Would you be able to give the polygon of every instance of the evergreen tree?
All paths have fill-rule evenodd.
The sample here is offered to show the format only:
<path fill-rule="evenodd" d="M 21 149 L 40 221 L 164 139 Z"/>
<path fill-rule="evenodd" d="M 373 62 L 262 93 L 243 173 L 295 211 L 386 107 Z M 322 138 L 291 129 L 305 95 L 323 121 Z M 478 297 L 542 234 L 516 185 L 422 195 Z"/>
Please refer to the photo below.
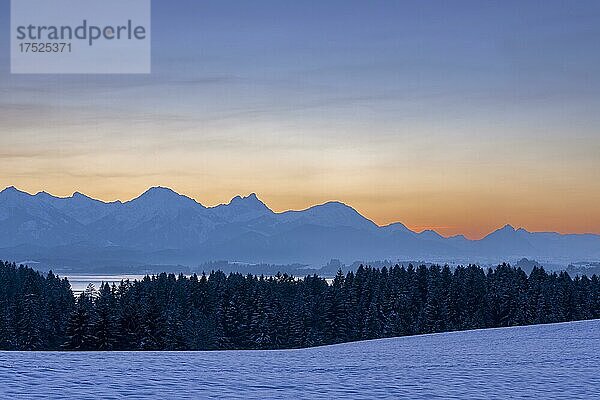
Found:
<path fill-rule="evenodd" d="M 92 301 L 84 291 L 77 299 L 77 304 L 70 317 L 66 330 L 67 340 L 64 345 L 64 349 L 85 351 L 88 350 L 95 350 L 96 341 L 92 333 Z"/>
<path fill-rule="evenodd" d="M 116 286 L 103 283 L 98 291 L 91 285 L 75 300 L 68 281 L 50 272 L 44 275 L 23 266 L 0 262 L 0 350 L 179 350 L 244 349 L 271 349 L 304 347 L 358 340 L 443 331 L 567 321 L 600 317 L 600 281 L 597 276 L 572 278 L 566 273 L 549 273 L 535 266 L 528 277 L 521 269 L 505 264 L 486 271 L 475 265 L 451 269 L 447 266 L 400 266 L 377 268 L 361 266 L 354 272 L 338 272 L 331 283 L 315 275 L 297 279 L 283 273 L 270 277 L 223 273 L 219 271 L 188 277 L 165 273 L 132 282 L 125 281 Z"/>
<path fill-rule="evenodd" d="M 118 333 L 117 319 L 115 315 L 115 302 L 114 293 L 108 283 L 104 283 L 100 288 L 98 295 L 95 301 L 93 317 L 91 323 L 91 328 L 95 342 L 94 348 L 98 350 L 105 351 L 113 350 L 117 341 L 117 331 Z"/>

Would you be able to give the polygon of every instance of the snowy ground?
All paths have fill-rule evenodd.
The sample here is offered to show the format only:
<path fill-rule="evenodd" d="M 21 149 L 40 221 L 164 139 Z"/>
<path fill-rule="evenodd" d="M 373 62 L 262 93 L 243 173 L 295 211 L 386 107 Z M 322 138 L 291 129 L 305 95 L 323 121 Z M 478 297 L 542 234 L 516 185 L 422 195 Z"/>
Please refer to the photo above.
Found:
<path fill-rule="evenodd" d="M 600 399 L 600 320 L 583 322 L 429 335 L 362 342 L 302 350 L 272 351 L 184 352 L 122 352 L 104 353 L 0 352 L 0 398 L 116 398 L 141 399 L 188 398 L 341 398 L 478 399 Z"/>

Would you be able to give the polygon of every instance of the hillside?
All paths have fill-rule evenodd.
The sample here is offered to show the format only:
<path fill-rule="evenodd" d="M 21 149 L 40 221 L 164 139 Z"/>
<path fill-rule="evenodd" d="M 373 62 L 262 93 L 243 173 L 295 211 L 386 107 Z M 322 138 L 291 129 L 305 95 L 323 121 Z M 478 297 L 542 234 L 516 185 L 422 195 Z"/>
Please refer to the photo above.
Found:
<path fill-rule="evenodd" d="M 283 399 L 294 398 L 342 398 L 365 399 L 378 398 L 443 399 L 536 398 L 552 399 L 598 398 L 600 381 L 600 320 L 581 322 L 469 331 L 368 341 L 300 350 L 265 351 L 162 352 L 74 353 L 0 352 L 0 372 L 10 366 L 10 373 L 0 373 L 0 390 L 6 397 L 36 399 L 51 397 L 72 398 L 116 396 L 137 399 L 179 398 L 184 399 L 209 398 Z"/>

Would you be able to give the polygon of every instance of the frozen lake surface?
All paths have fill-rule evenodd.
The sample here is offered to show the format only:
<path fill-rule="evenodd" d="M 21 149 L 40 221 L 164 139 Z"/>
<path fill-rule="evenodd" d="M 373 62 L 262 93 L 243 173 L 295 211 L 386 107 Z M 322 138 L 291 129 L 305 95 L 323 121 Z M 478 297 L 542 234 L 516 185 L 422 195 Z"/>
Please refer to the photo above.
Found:
<path fill-rule="evenodd" d="M 428 335 L 370 341 L 301 350 L 271 351 L 183 352 L 124 352 L 102 353 L 0 352 L 0 397 L 29 399 L 48 398 L 126 398 L 130 399 L 201 398 L 321 398 L 496 399 L 600 399 L 600 320 L 582 322 Z"/>
<path fill-rule="evenodd" d="M 76 295 L 84 291 L 89 284 L 93 284 L 96 289 L 99 289 L 102 283 L 106 282 L 112 285 L 113 283 L 118 286 L 121 280 L 130 280 L 132 283 L 135 279 L 139 281 L 143 279 L 145 275 L 139 274 L 130 274 L 126 275 L 67 275 L 65 276 L 69 281 L 72 290 Z"/>

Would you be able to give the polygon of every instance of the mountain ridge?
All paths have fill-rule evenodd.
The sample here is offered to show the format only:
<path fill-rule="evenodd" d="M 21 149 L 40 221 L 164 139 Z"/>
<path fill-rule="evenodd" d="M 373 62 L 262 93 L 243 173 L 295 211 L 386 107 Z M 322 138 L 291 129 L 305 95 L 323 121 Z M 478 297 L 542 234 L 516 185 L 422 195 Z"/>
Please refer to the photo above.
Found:
<path fill-rule="evenodd" d="M 108 262 L 102 254 L 109 246 L 111 261 L 120 262 L 118 252 L 139 257 L 139 262 L 176 262 L 188 264 L 223 259 L 262 262 L 302 263 L 325 262 L 333 258 L 342 258 L 349 261 L 360 259 L 392 259 L 398 257 L 504 258 L 545 256 L 571 259 L 600 258 L 600 234 L 562 234 L 554 232 L 530 232 L 523 228 L 516 229 L 508 224 L 477 240 L 468 239 L 461 235 L 446 238 L 431 228 L 417 233 L 398 221 L 381 227 L 342 201 L 330 201 L 301 210 L 273 211 L 254 193 L 244 196 L 235 196 L 227 203 L 208 208 L 194 199 L 162 186 L 153 187 L 131 200 L 105 202 L 75 191 L 71 197 L 57 197 L 45 192 L 30 194 L 11 186 L 0 191 L 0 257 L 11 257 L 19 248 L 19 254 L 26 254 L 28 249 L 50 259 L 56 246 L 77 246 L 88 249 L 88 255 L 77 253 L 70 262 L 77 264 Z M 131 262 L 129 255 L 121 260 Z M 61 247 L 68 257 L 70 252 Z"/>

